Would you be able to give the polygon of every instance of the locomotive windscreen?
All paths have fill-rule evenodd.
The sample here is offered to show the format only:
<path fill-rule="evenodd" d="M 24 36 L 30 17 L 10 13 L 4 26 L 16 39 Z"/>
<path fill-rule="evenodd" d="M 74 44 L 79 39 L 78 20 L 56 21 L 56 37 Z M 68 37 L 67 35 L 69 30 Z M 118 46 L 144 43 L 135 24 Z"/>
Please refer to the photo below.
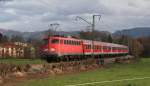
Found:
<path fill-rule="evenodd" d="M 48 44 L 48 39 L 44 39 L 43 42 L 44 45 Z"/>

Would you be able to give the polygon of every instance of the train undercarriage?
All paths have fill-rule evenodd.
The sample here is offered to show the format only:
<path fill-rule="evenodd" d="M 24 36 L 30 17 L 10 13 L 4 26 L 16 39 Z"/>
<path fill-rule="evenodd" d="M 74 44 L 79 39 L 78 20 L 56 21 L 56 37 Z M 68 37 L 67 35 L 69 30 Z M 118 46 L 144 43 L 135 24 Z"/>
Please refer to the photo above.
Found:
<path fill-rule="evenodd" d="M 101 54 L 99 55 L 65 55 L 61 56 L 53 55 L 45 55 L 44 58 L 47 62 L 51 63 L 52 62 L 66 62 L 77 61 L 81 61 L 91 59 L 98 61 L 96 62 L 103 65 L 104 63 L 105 65 L 105 61 L 109 60 L 110 64 L 112 62 L 110 61 L 115 62 L 119 62 L 121 60 L 122 61 L 132 59 L 134 58 L 132 57 L 127 54 Z"/>

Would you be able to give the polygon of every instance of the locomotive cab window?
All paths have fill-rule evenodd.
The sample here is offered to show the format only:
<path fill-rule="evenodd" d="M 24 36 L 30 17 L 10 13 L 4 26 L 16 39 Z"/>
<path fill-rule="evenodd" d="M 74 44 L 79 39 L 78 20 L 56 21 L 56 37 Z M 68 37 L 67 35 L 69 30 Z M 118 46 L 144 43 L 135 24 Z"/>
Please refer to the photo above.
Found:
<path fill-rule="evenodd" d="M 58 39 L 54 39 L 50 42 L 54 44 L 60 43 L 59 42 L 59 40 Z"/>

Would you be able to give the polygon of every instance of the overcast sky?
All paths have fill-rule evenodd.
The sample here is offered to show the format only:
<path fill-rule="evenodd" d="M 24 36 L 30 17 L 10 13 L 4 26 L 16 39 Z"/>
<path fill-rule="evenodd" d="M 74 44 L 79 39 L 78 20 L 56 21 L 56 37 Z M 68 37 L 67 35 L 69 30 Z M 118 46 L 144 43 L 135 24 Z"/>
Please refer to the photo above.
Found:
<path fill-rule="evenodd" d="M 59 29 L 67 31 L 84 30 L 89 26 L 88 24 L 82 21 L 75 21 L 76 16 L 80 16 L 86 19 L 87 19 L 90 23 L 92 18 L 92 14 L 98 14 L 102 15 L 102 17 L 100 21 L 97 20 L 96 25 L 96 29 L 99 30 L 104 30 L 108 31 L 113 32 L 117 30 L 127 29 L 135 27 L 150 27 L 150 0 L 1 0 L 0 5 L 0 28 L 23 31 L 38 31 L 45 30 L 49 28 L 49 24 L 54 23 L 58 23 L 60 24 Z"/>

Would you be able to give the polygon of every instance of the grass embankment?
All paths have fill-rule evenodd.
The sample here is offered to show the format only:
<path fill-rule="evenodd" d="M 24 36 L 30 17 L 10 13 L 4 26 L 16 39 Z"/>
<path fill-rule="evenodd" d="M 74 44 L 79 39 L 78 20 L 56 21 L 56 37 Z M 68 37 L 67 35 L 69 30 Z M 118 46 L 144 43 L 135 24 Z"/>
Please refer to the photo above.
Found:
<path fill-rule="evenodd" d="M 77 74 L 64 75 L 58 76 L 50 76 L 50 77 L 45 79 L 41 79 L 26 81 L 22 83 L 21 82 L 18 86 L 51 86 L 62 86 L 71 85 L 87 83 L 96 82 L 112 80 L 127 79 L 131 79 L 136 77 L 139 78 L 146 77 L 150 77 L 150 59 L 148 58 L 144 59 L 143 58 L 140 62 L 128 64 L 113 64 L 112 67 L 108 68 L 104 68 L 92 71 L 84 72 Z M 99 84 L 99 83 L 91 85 L 82 85 L 85 86 L 150 86 L 150 79 L 145 79 L 143 80 L 125 81 L 119 82 L 115 82 Z"/>
<path fill-rule="evenodd" d="M 18 65 L 31 64 L 41 64 L 46 63 L 46 61 L 39 59 L 0 59 L 0 63 L 13 64 Z"/>

